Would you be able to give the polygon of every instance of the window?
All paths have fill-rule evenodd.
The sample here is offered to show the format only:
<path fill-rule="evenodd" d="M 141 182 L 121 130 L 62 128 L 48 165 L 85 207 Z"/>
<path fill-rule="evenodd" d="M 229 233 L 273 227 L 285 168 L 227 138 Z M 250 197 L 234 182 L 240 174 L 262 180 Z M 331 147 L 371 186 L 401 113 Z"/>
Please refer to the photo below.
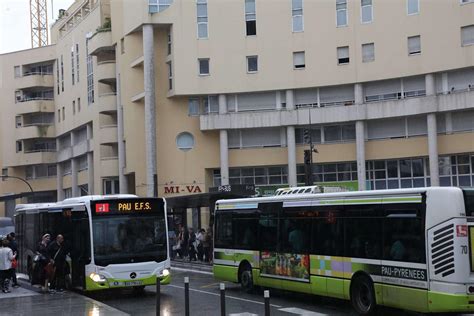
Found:
<path fill-rule="evenodd" d="M 304 30 L 303 11 L 303 0 L 292 0 L 292 24 L 293 32 L 301 32 Z"/>
<path fill-rule="evenodd" d="M 60 93 L 60 79 L 59 66 L 59 62 L 57 58 L 56 61 L 56 78 L 57 92 L 58 96 Z"/>
<path fill-rule="evenodd" d="M 347 46 L 343 47 L 338 47 L 337 50 L 338 65 L 342 65 L 350 63 L 349 62 L 349 47 Z"/>
<path fill-rule="evenodd" d="M 191 116 L 197 116 L 200 114 L 199 107 L 199 99 L 195 98 L 190 98 L 188 101 L 188 115 Z"/>
<path fill-rule="evenodd" d="M 173 1 L 171 0 L 148 0 L 149 9 L 149 13 L 155 13 L 163 11 L 171 5 Z"/>
<path fill-rule="evenodd" d="M 407 14 L 410 15 L 414 15 L 419 13 L 419 0 L 407 0 Z"/>
<path fill-rule="evenodd" d="M 246 30 L 246 34 L 247 36 L 251 36 L 256 35 L 256 11 L 255 0 L 245 0 L 245 12 Z"/>
<path fill-rule="evenodd" d="M 124 38 L 121 38 L 120 42 L 121 54 L 124 54 L 125 52 L 125 45 Z"/>
<path fill-rule="evenodd" d="M 93 59 L 92 55 L 88 54 L 88 40 L 86 40 L 86 51 L 87 57 L 86 61 L 87 65 L 87 96 L 88 105 L 90 105 L 94 103 L 94 94 L 95 96 L 94 89 L 93 66 Z"/>
<path fill-rule="evenodd" d="M 221 213 L 216 215 L 216 226 L 215 224 L 216 229 L 215 234 L 215 248 L 233 248 L 232 225 L 232 213 L 225 214 L 227 213 Z"/>
<path fill-rule="evenodd" d="M 21 67 L 19 66 L 14 66 L 14 77 L 16 78 L 21 77 Z"/>
<path fill-rule="evenodd" d="M 194 142 L 194 138 L 192 134 L 188 132 L 181 132 L 176 138 L 176 142 L 178 149 L 179 149 L 186 152 L 187 151 L 191 150 L 194 146 L 195 140 Z"/>
<path fill-rule="evenodd" d="M 61 122 L 61 111 L 62 110 L 58 109 L 57 114 L 58 123 Z"/>
<path fill-rule="evenodd" d="M 468 26 L 461 27 L 461 38 L 462 46 L 474 45 L 474 25 L 470 25 Z"/>
<path fill-rule="evenodd" d="M 258 56 L 247 56 L 247 72 L 250 73 L 254 73 L 258 71 Z"/>
<path fill-rule="evenodd" d="M 361 22 L 364 23 L 371 23 L 373 19 L 373 11 L 372 0 L 361 0 Z"/>
<path fill-rule="evenodd" d="M 74 62 L 75 64 L 74 51 L 74 45 L 71 49 L 71 71 L 72 81 L 72 85 L 76 84 L 75 83 L 75 69 Z"/>
<path fill-rule="evenodd" d="M 16 124 L 16 128 L 18 128 L 22 127 L 22 117 L 20 116 L 16 116 L 15 118 Z"/>
<path fill-rule="evenodd" d="M 72 101 L 72 110 L 74 116 L 76 112 L 76 102 L 74 101 Z"/>
<path fill-rule="evenodd" d="M 77 100 L 77 111 L 80 112 L 81 110 L 81 100 L 79 97 Z"/>
<path fill-rule="evenodd" d="M 294 52 L 293 54 L 293 58 L 294 68 L 297 69 L 301 69 L 305 68 L 305 52 Z"/>
<path fill-rule="evenodd" d="M 240 214 L 234 211 L 233 220 L 235 237 L 234 235 L 235 247 L 237 249 L 258 250 L 258 240 L 257 236 L 258 228 L 258 213 L 244 213 Z"/>
<path fill-rule="evenodd" d="M 198 59 L 199 69 L 199 75 L 208 75 L 210 74 L 209 65 L 209 60 L 208 58 L 204 58 L 202 59 Z"/>
<path fill-rule="evenodd" d="M 167 50 L 167 54 L 170 55 L 171 55 L 172 49 L 172 43 L 171 30 L 169 30 L 168 33 L 168 37 Z"/>
<path fill-rule="evenodd" d="M 63 55 L 61 55 L 61 91 L 64 92 L 64 70 Z"/>
<path fill-rule="evenodd" d="M 369 43 L 365 44 L 362 44 L 362 62 L 371 62 L 375 60 L 374 43 Z"/>
<path fill-rule="evenodd" d="M 16 152 L 21 152 L 22 150 L 22 141 L 16 141 Z"/>
<path fill-rule="evenodd" d="M 474 0 L 460 0 L 461 4 L 474 3 Z"/>
<path fill-rule="evenodd" d="M 321 216 L 312 220 L 312 240 L 319 242 L 312 242 L 312 253 L 323 255 L 342 256 L 343 254 L 344 237 L 343 228 L 344 230 L 343 220 L 340 215 L 343 206 L 335 206 L 327 207 L 319 206 L 311 209 L 313 210 L 311 211 L 318 212 Z"/>
<path fill-rule="evenodd" d="M 78 65 L 80 65 L 79 60 L 80 62 L 79 51 L 79 44 L 77 44 L 75 45 L 76 51 L 76 62 L 77 76 L 76 81 L 78 82 L 80 81 L 79 74 L 80 74 L 79 70 L 80 66 Z"/>
<path fill-rule="evenodd" d="M 198 35 L 198 39 L 207 39 L 208 37 L 208 15 L 207 4 L 207 0 L 197 0 L 197 19 Z"/>
<path fill-rule="evenodd" d="M 119 186 L 119 180 L 116 178 L 112 178 L 108 179 L 103 179 L 103 194 L 118 194 L 120 193 Z"/>
<path fill-rule="evenodd" d="M 65 107 L 63 107 L 62 110 L 62 119 L 64 122 L 65 118 Z"/>
<path fill-rule="evenodd" d="M 408 53 L 409 55 L 413 55 L 420 54 L 421 52 L 421 47 L 420 36 L 418 35 L 419 36 L 414 36 L 408 37 Z"/>
<path fill-rule="evenodd" d="M 347 26 L 347 0 L 336 0 L 336 18 L 337 26 Z"/>
<path fill-rule="evenodd" d="M 173 80 L 172 65 L 171 61 L 167 63 L 168 71 L 168 76 L 169 90 L 172 90 L 173 86 Z"/>

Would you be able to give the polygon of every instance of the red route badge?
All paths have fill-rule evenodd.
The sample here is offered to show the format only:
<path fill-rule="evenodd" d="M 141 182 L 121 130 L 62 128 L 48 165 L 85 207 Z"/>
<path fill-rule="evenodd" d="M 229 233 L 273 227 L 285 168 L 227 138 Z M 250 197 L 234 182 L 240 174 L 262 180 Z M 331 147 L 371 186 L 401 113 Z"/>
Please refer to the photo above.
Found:
<path fill-rule="evenodd" d="M 457 237 L 467 237 L 468 235 L 468 229 L 467 225 L 456 225 L 456 229 Z"/>
<path fill-rule="evenodd" d="M 108 213 L 109 211 L 109 204 L 107 203 L 102 203 L 100 204 L 96 204 L 96 213 Z"/>

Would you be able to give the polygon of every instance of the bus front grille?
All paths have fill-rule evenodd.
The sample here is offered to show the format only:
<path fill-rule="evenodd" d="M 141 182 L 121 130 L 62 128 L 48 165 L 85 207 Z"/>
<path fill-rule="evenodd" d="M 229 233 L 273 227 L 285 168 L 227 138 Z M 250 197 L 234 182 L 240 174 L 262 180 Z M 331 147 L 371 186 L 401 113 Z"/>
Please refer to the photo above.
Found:
<path fill-rule="evenodd" d="M 454 224 L 450 224 L 441 228 L 437 230 L 433 233 L 433 242 L 431 245 L 432 260 L 432 264 L 434 268 L 434 274 L 436 275 L 441 274 L 442 277 L 445 277 L 454 273 L 455 273 L 454 264 Z"/>

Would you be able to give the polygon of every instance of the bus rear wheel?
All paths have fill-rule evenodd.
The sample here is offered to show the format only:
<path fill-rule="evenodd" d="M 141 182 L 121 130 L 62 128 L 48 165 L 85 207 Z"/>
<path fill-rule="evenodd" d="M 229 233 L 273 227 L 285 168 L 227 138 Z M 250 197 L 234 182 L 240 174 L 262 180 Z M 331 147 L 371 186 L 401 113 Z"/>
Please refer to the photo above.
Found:
<path fill-rule="evenodd" d="M 352 305 L 356 312 L 360 315 L 374 315 L 376 308 L 376 302 L 374 289 L 373 284 L 369 277 L 362 275 L 354 278 L 351 283 L 351 287 L 350 296 Z"/>
<path fill-rule="evenodd" d="M 253 280 L 251 267 L 248 265 L 246 265 L 241 271 L 240 277 L 240 281 L 242 289 L 247 292 L 249 292 L 253 290 Z"/>

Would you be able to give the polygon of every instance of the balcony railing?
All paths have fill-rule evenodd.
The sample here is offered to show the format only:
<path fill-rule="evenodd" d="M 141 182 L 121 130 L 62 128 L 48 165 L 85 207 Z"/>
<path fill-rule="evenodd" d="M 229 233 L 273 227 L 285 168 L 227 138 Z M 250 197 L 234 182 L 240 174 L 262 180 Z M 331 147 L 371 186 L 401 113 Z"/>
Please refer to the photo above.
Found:
<path fill-rule="evenodd" d="M 25 72 L 23 73 L 23 77 L 37 75 L 42 75 L 40 76 L 47 75 L 53 75 L 53 74 L 52 70 L 51 72 L 47 71 L 35 71 L 33 72 Z"/>

